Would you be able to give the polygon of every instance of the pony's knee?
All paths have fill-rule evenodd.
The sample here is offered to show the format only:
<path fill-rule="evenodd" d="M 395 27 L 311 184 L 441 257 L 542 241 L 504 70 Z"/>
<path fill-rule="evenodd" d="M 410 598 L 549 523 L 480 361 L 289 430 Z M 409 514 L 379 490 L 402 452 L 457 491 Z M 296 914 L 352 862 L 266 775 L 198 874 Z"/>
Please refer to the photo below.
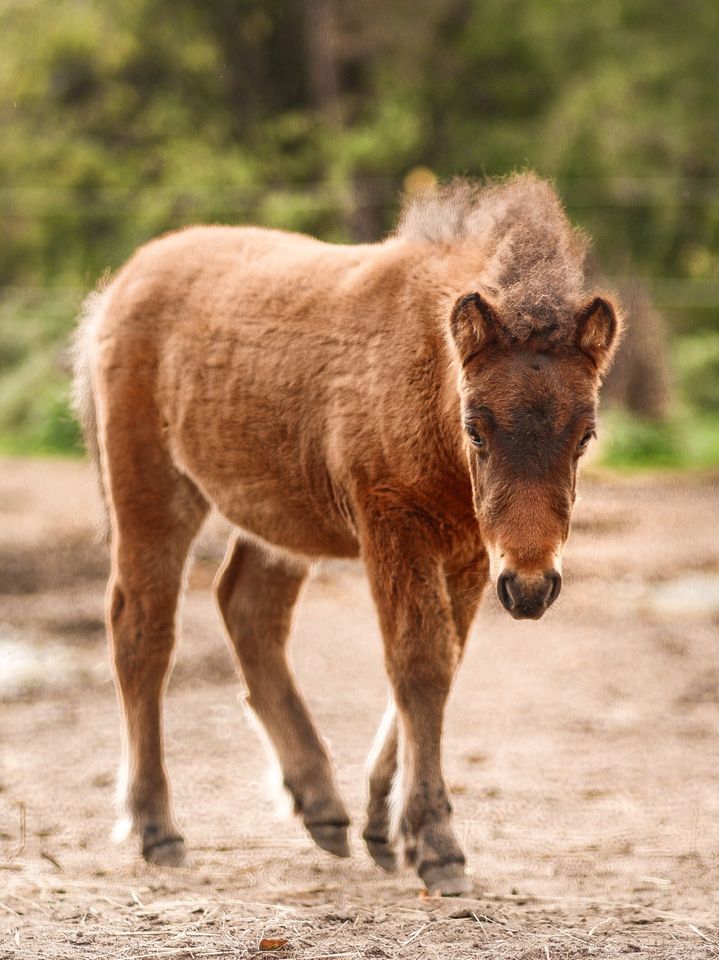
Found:
<path fill-rule="evenodd" d="M 226 622 L 230 619 L 233 598 L 237 593 L 241 576 L 241 571 L 246 551 L 245 545 L 237 541 L 229 548 L 228 555 L 216 579 L 213 587 L 216 599 L 222 615 Z"/>
<path fill-rule="evenodd" d="M 230 549 L 228 557 L 215 582 L 214 591 L 219 608 L 229 632 L 233 637 L 245 627 L 252 631 L 271 634 L 288 631 L 292 610 L 308 571 L 307 565 L 301 561 L 287 558 L 280 554 L 270 553 L 252 543 L 237 541 Z"/>
<path fill-rule="evenodd" d="M 217 603 L 223 616 L 227 613 L 235 582 L 235 578 L 227 567 L 221 571 L 216 580 L 213 587 L 214 592 Z"/>
<path fill-rule="evenodd" d="M 108 616 L 110 624 L 113 628 L 118 625 L 121 617 L 126 605 L 126 595 L 119 583 L 115 582 L 111 587 L 110 592 L 108 608 Z"/>

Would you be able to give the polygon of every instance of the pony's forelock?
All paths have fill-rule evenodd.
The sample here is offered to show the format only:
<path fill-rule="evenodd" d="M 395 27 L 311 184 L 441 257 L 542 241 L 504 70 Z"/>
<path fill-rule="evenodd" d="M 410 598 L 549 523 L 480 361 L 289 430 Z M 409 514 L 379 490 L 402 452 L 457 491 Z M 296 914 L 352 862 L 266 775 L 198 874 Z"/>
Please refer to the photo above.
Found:
<path fill-rule="evenodd" d="M 451 246 L 471 241 L 483 255 L 483 269 L 478 281 L 493 300 L 512 339 L 522 340 L 552 325 L 568 335 L 573 317 L 585 299 L 584 264 L 588 243 L 585 235 L 571 224 L 553 185 L 531 173 L 520 173 L 503 180 L 483 184 L 460 179 L 406 198 L 395 235 L 412 243 Z"/>

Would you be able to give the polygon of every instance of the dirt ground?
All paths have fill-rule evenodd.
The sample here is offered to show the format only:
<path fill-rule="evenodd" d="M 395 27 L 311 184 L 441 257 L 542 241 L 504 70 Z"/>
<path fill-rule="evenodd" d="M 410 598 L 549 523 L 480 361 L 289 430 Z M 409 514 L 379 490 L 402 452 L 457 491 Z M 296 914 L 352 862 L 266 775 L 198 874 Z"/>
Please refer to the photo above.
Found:
<path fill-rule="evenodd" d="M 293 648 L 295 667 L 335 757 L 340 785 L 353 815 L 353 857 L 339 862 L 315 849 L 297 822 L 279 816 L 263 748 L 243 713 L 242 695 L 208 587 L 221 554 L 226 528 L 214 518 L 200 537 L 182 614 L 183 634 L 166 702 L 167 747 L 177 812 L 194 855 L 194 869 L 171 872 L 145 866 L 133 844 L 112 845 L 114 774 L 119 754 L 118 716 L 102 626 L 105 550 L 92 541 L 98 500 L 89 468 L 76 462 L 0 460 L 0 958 L 239 958 L 257 955 L 262 937 L 288 941 L 273 954 L 279 958 L 549 958 L 598 956 L 707 957 L 719 955 L 719 476 L 665 479 L 586 477 L 565 564 L 565 585 L 558 603 L 540 623 L 513 622 L 490 593 L 484 601 L 450 705 L 446 735 L 446 768 L 471 872 L 472 896 L 451 900 L 423 897 L 413 874 L 382 875 L 363 851 L 364 761 L 387 697 L 378 629 L 361 568 L 351 564 L 320 565 L 307 590 L 297 618 Z"/>

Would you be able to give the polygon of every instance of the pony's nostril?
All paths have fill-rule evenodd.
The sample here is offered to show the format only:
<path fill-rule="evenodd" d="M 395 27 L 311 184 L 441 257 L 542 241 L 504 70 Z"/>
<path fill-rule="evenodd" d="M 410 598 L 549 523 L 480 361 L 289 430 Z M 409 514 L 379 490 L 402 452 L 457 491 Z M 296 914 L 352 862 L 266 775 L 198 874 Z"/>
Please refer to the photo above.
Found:
<path fill-rule="evenodd" d="M 513 610 L 515 606 L 515 601 L 510 589 L 510 584 L 515 575 L 510 573 L 503 573 L 499 575 L 497 582 L 497 589 L 498 597 L 503 606 L 509 611 Z"/>
<path fill-rule="evenodd" d="M 558 597 L 561 587 L 561 576 L 555 569 L 544 573 L 524 576 L 516 571 L 507 571 L 499 575 L 497 582 L 497 591 L 498 597 L 504 608 L 516 619 L 539 619 Z"/>
<path fill-rule="evenodd" d="M 561 575 L 556 571 L 552 571 L 544 576 L 548 583 L 548 587 L 545 602 L 546 608 L 552 605 L 560 593 L 562 581 Z"/>

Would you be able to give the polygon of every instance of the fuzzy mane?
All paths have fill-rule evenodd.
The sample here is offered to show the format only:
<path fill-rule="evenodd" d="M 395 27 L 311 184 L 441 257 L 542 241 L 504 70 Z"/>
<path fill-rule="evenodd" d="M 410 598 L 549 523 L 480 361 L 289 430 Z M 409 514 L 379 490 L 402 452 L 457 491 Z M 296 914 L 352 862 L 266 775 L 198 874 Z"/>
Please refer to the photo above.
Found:
<path fill-rule="evenodd" d="M 451 245 L 459 241 L 475 241 L 486 262 L 478 281 L 493 301 L 508 335 L 517 341 L 542 332 L 569 333 L 571 320 L 586 298 L 583 267 L 588 243 L 584 235 L 569 222 L 558 196 L 550 184 L 531 173 L 524 173 L 482 185 L 468 180 L 458 180 L 410 198 L 405 202 L 395 236 L 417 243 Z"/>

